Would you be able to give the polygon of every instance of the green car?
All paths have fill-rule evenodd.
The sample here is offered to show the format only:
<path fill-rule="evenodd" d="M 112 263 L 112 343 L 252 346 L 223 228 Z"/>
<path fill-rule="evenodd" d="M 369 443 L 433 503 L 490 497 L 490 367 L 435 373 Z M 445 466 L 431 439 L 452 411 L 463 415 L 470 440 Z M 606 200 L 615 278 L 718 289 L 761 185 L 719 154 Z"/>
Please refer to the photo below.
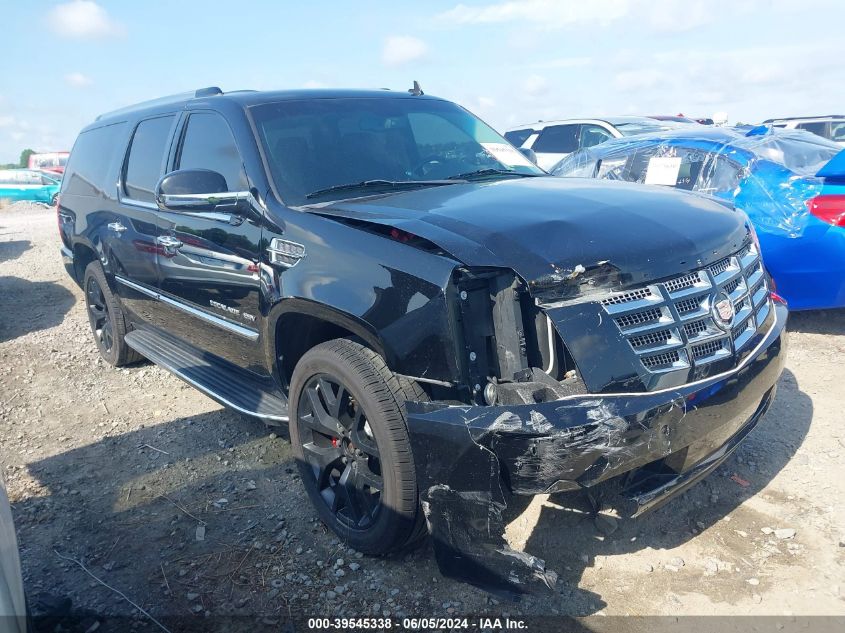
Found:
<path fill-rule="evenodd" d="M 55 206 L 61 185 L 61 180 L 57 173 L 56 178 L 47 175 L 41 171 L 25 169 L 12 169 L 8 170 L 0 170 L 0 200 L 20 201 L 25 200 L 41 202 Z"/>

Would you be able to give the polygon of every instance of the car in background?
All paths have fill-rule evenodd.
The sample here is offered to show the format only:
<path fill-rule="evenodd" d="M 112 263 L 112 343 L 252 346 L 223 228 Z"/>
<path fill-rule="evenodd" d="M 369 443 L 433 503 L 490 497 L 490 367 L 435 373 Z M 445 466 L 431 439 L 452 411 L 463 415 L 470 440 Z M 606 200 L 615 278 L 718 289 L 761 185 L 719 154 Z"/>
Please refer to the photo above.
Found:
<path fill-rule="evenodd" d="M 55 152 L 36 153 L 29 155 L 28 162 L 27 168 L 35 170 L 45 170 L 59 174 L 63 174 L 68 160 L 69 154 L 68 150 Z"/>
<path fill-rule="evenodd" d="M 674 131 L 616 140 L 569 155 L 551 170 L 553 175 L 604 179 L 668 186 L 719 198 L 744 211 L 755 226 L 764 260 L 780 294 L 793 310 L 845 307 L 845 193 L 845 157 L 837 144 L 803 131 L 774 129 L 767 126 L 745 129 L 684 126 Z"/>
<path fill-rule="evenodd" d="M 770 119 L 764 121 L 764 124 L 769 124 L 776 128 L 795 129 L 804 130 L 835 142 L 841 146 L 845 146 L 845 115 L 825 115 L 827 116 L 807 117 L 797 117 Z"/>
<path fill-rule="evenodd" d="M 698 121 L 687 117 L 681 114 L 677 115 L 650 115 L 648 118 L 654 119 L 658 121 L 679 123 L 688 124 L 696 124 L 700 122 Z"/>
<path fill-rule="evenodd" d="M 61 175 L 48 175 L 45 171 L 26 169 L 0 170 L 0 200 L 19 201 L 30 201 L 41 202 L 52 206 L 56 205 L 61 184 Z"/>
<path fill-rule="evenodd" d="M 542 122 L 517 126 L 505 132 L 504 137 L 519 149 L 531 149 L 536 155 L 538 166 L 547 170 L 570 153 L 597 145 L 611 139 L 645 133 L 662 131 L 674 128 L 677 124 L 658 121 L 650 117 L 626 116 L 619 116 L 600 119 L 571 119 Z"/>

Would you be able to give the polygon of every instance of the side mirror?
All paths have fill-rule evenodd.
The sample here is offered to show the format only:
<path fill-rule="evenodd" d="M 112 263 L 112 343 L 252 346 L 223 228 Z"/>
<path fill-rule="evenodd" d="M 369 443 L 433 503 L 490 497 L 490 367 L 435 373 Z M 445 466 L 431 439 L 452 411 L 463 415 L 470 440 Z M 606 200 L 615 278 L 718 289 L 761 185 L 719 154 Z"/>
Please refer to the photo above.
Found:
<path fill-rule="evenodd" d="M 162 177 L 157 184 L 155 194 L 156 203 L 160 209 L 181 212 L 237 212 L 245 208 L 250 192 L 229 192 L 224 176 L 214 171 L 201 169 L 186 169 L 172 172 Z"/>
<path fill-rule="evenodd" d="M 528 148 L 518 148 L 519 151 L 531 162 L 536 165 L 537 163 L 537 158 L 536 154 L 532 149 Z"/>

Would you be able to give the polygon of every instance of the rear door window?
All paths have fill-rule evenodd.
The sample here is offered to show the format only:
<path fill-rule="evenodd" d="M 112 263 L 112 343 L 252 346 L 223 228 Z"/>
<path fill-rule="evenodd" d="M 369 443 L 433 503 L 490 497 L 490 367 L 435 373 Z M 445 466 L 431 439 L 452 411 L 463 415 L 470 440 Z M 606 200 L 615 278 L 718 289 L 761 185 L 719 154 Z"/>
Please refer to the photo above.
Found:
<path fill-rule="evenodd" d="M 145 120 L 139 123 L 134 132 L 126 162 L 124 181 L 124 192 L 131 200 L 153 203 L 155 187 L 162 173 L 164 160 L 168 147 L 168 141 L 175 116 L 174 114 Z"/>
<path fill-rule="evenodd" d="M 242 160 L 230 127 L 222 116 L 213 112 L 198 112 L 190 115 L 179 154 L 178 169 L 208 169 L 221 174 L 225 178 L 229 192 L 244 191 L 248 188 Z"/>
<path fill-rule="evenodd" d="M 540 133 L 532 148 L 535 152 L 546 153 L 570 153 L 577 150 L 579 141 L 578 136 L 580 125 L 574 124 L 560 125 L 546 127 Z"/>

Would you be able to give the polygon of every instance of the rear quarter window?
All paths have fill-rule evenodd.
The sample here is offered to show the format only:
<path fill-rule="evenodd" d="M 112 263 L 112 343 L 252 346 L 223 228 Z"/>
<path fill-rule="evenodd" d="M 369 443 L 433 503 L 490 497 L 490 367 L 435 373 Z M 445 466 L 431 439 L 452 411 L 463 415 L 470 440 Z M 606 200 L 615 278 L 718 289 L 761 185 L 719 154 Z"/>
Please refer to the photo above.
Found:
<path fill-rule="evenodd" d="M 125 146 L 125 137 L 128 123 L 122 122 L 82 132 L 74 144 L 63 179 L 63 194 L 86 196 L 101 196 L 110 184 L 114 186 L 116 172 L 112 168 L 116 158 Z"/>

